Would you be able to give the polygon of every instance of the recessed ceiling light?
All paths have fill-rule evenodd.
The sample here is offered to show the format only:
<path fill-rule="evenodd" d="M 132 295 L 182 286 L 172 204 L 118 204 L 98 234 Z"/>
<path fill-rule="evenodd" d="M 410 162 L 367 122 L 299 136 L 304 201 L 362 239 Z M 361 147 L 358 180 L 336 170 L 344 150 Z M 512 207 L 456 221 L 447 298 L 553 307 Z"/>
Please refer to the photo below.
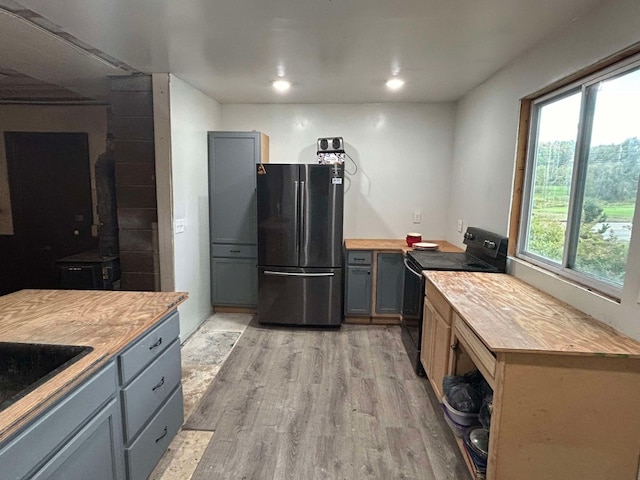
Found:
<path fill-rule="evenodd" d="M 390 79 L 386 82 L 386 85 L 389 89 L 394 90 L 400 89 L 404 84 L 404 81 L 399 78 L 395 77 Z"/>
<path fill-rule="evenodd" d="M 290 88 L 291 84 L 288 80 L 283 79 L 279 79 L 272 82 L 272 86 L 278 91 L 283 92 L 287 91 Z"/>

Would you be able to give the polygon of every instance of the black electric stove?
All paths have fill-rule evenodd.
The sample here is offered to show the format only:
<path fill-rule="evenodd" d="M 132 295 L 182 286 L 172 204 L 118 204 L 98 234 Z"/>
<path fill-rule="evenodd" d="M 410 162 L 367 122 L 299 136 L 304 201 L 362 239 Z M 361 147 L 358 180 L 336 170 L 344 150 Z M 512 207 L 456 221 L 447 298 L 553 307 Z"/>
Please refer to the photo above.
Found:
<path fill-rule="evenodd" d="M 424 284 L 425 280 L 421 272 L 425 270 L 481 272 L 492 273 L 503 273 L 506 269 L 506 259 L 508 239 L 503 236 L 474 227 L 469 227 L 464 235 L 464 243 L 467 247 L 465 252 L 446 252 L 427 250 L 414 250 L 407 252 L 405 260 L 405 271 L 403 305 L 401 324 L 402 338 L 407 353 L 418 375 L 425 375 L 420 359 L 422 328 L 422 318 L 424 302 Z"/>
<path fill-rule="evenodd" d="M 498 267 L 483 261 L 477 257 L 464 252 L 417 251 L 415 250 L 407 253 L 411 264 L 416 267 L 416 270 L 464 271 L 493 272 L 498 271 Z"/>

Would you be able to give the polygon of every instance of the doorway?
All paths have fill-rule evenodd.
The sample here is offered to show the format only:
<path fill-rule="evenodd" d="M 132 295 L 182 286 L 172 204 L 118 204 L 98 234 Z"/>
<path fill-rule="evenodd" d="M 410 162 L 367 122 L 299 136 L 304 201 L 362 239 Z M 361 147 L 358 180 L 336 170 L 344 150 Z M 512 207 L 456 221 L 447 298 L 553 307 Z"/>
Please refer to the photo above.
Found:
<path fill-rule="evenodd" d="M 0 294 L 25 288 L 53 288 L 57 286 L 55 271 L 55 261 L 66 256 L 96 248 L 98 239 L 92 236 L 92 206 L 88 134 L 82 133 L 4 132 L 14 232 L 13 238 L 5 238 L 3 248 L 8 260 L 0 269 Z M 8 267 L 12 271 L 4 271 Z"/>

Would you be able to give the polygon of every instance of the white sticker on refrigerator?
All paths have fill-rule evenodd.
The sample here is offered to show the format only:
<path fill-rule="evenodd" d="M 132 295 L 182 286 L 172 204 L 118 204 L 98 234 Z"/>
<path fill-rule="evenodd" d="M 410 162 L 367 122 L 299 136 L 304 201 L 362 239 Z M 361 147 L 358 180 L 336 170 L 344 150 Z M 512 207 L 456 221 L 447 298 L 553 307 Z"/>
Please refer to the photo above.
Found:
<path fill-rule="evenodd" d="M 333 177 L 332 180 L 332 184 L 336 185 L 337 184 L 342 184 L 342 178 L 338 177 Z"/>

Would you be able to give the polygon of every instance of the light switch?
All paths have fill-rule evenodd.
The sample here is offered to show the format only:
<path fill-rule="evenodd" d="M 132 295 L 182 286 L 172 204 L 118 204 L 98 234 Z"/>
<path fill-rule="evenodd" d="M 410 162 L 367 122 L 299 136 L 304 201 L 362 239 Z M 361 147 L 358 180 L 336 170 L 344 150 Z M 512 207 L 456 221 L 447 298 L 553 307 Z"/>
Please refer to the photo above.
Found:
<path fill-rule="evenodd" d="M 184 219 L 176 219 L 175 222 L 175 234 L 177 234 L 184 233 L 186 228 L 185 221 Z"/>
<path fill-rule="evenodd" d="M 413 214 L 413 222 L 414 224 L 418 224 L 421 223 L 421 212 L 419 211 L 415 211 Z"/>
<path fill-rule="evenodd" d="M 462 233 L 463 227 L 463 221 L 462 219 L 458 219 L 457 222 L 457 231 L 460 233 Z"/>

